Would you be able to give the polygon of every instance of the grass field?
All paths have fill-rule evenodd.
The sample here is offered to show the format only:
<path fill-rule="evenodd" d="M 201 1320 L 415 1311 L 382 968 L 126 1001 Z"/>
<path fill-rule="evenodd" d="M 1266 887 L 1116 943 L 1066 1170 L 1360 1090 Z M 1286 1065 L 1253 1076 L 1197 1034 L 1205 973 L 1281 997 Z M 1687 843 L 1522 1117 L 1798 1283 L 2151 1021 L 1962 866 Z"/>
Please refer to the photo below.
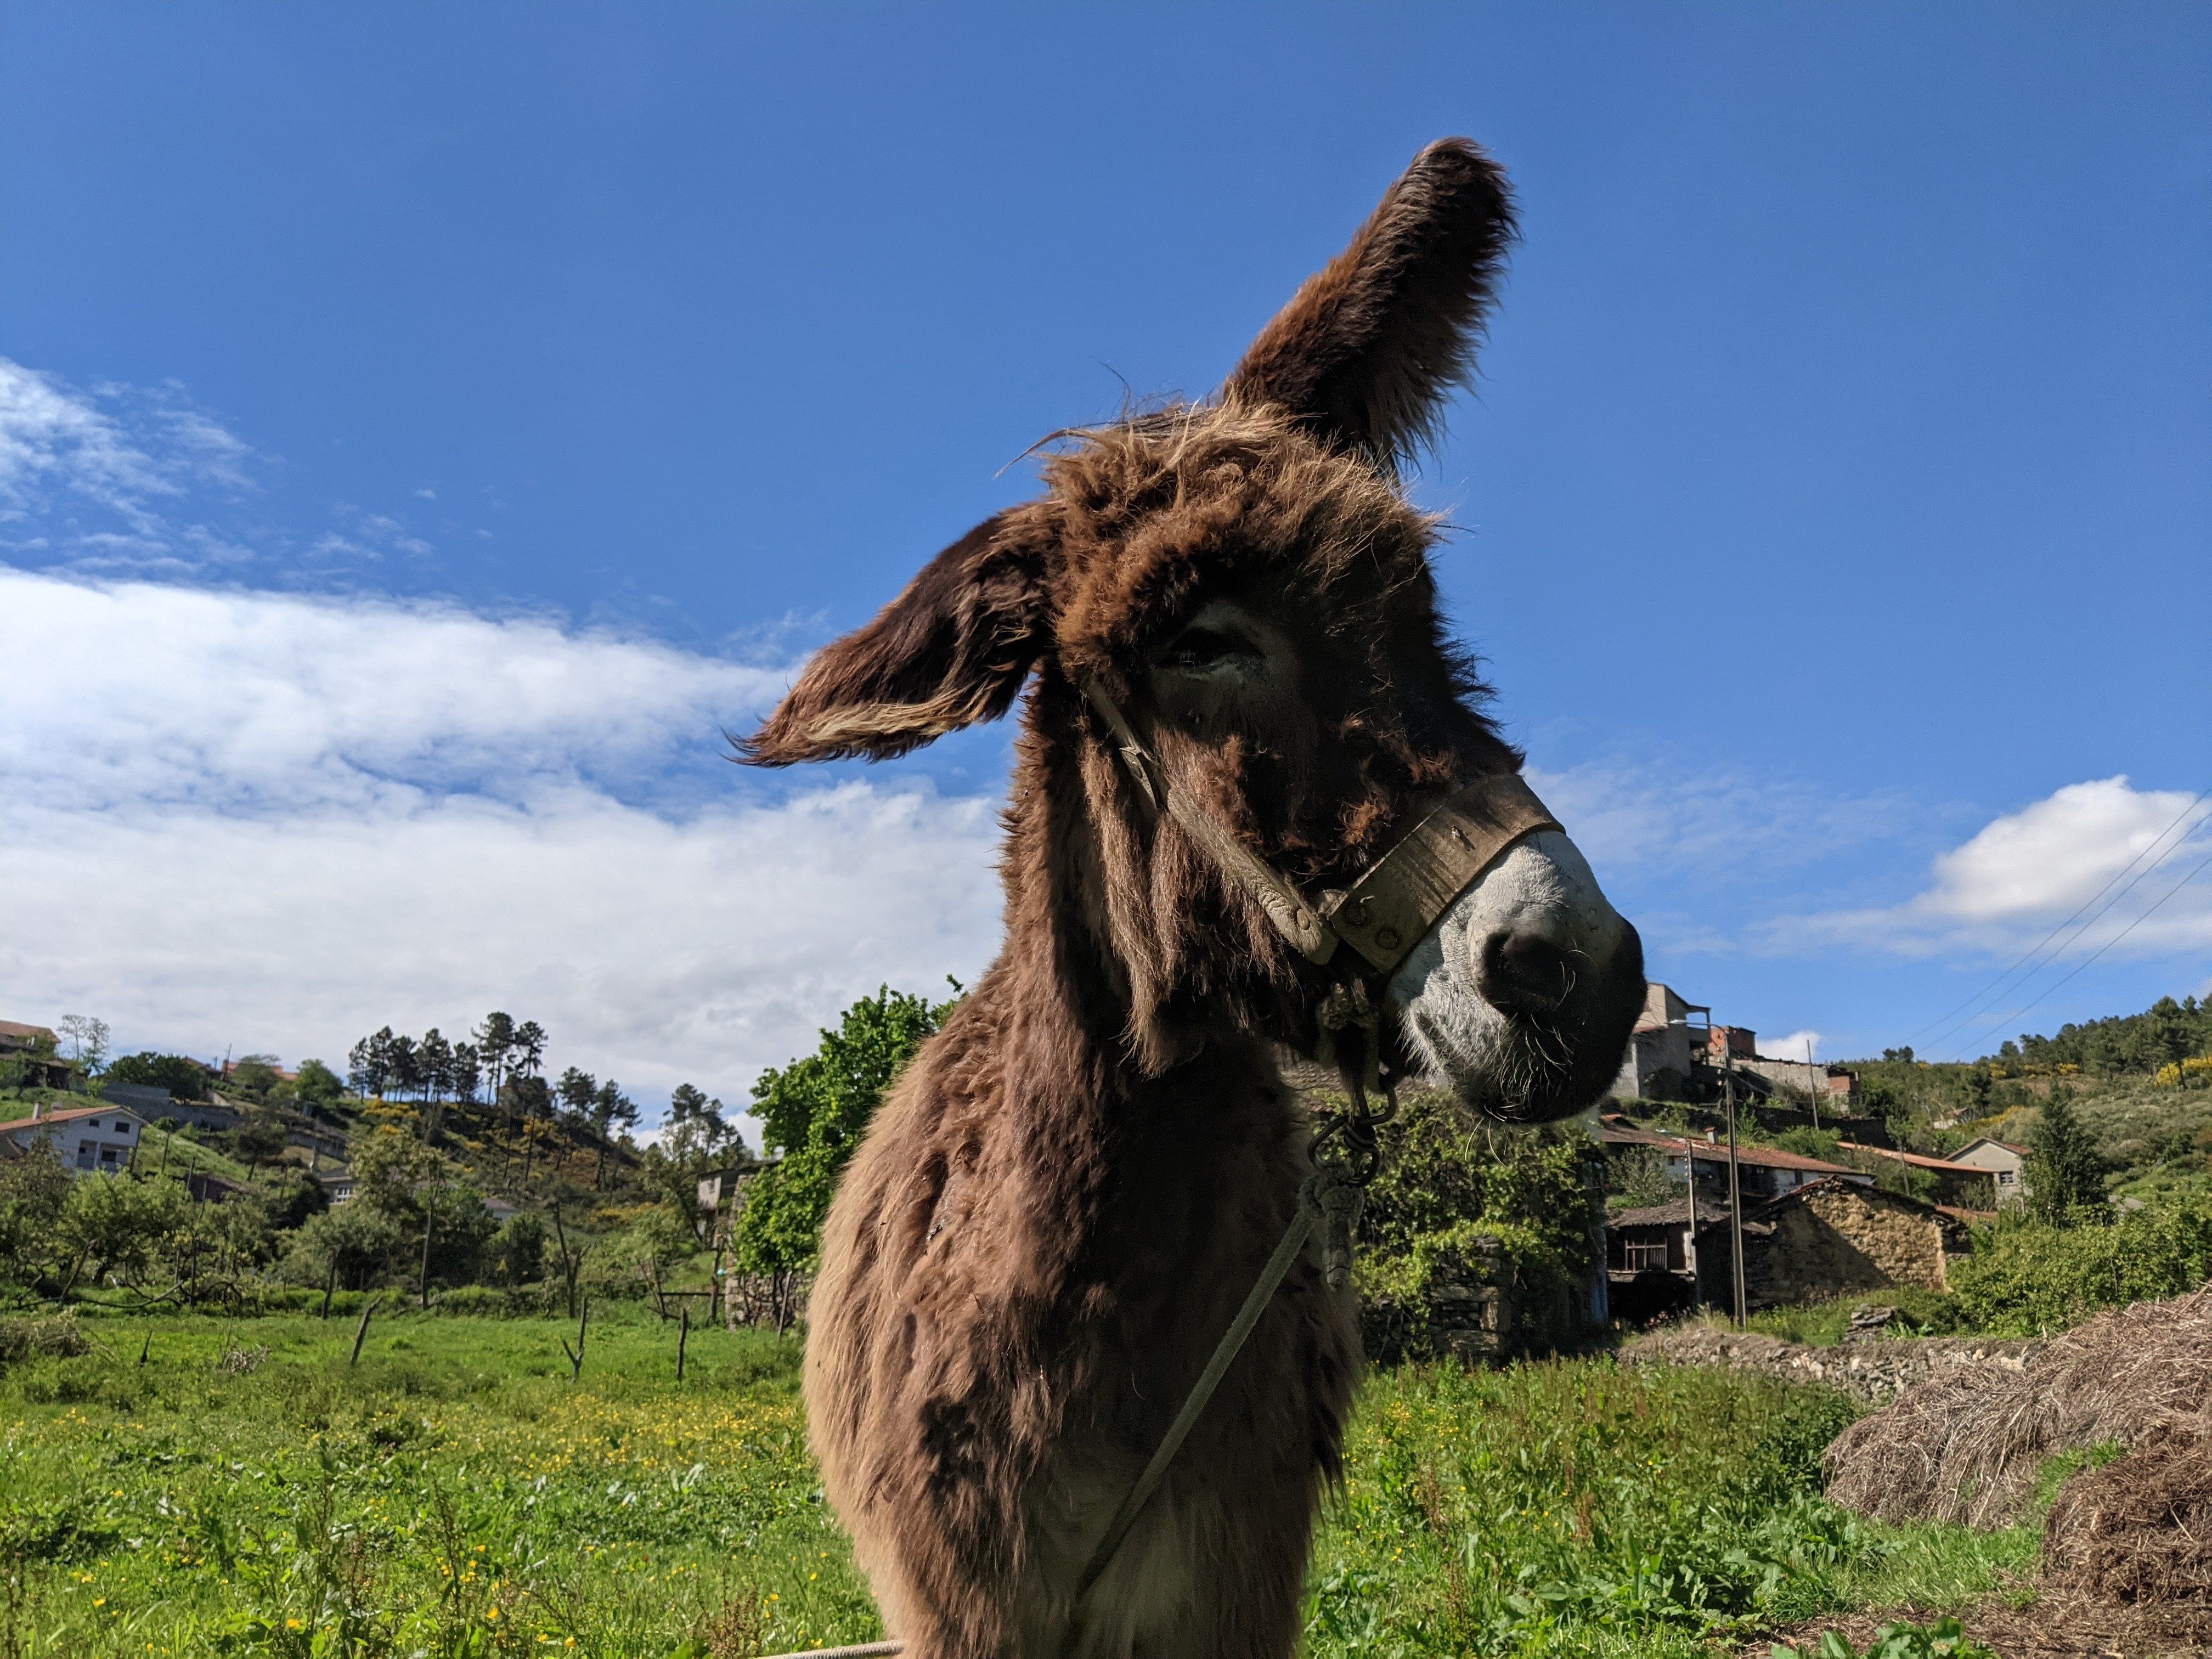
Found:
<path fill-rule="evenodd" d="M 376 1321 L 353 1368 L 350 1319 L 88 1318 L 93 1352 L 26 1359 L 0 1374 L 0 1659 L 231 1655 L 340 1659 L 562 1652 L 600 1659 L 726 1659 L 876 1635 L 875 1616 L 805 1453 L 794 1343 L 754 1333 L 693 1332 L 685 1381 L 676 1382 L 674 1328 L 627 1310 L 595 1319 L 580 1380 L 570 1381 L 562 1322 L 402 1316 Z M 1480 1372 L 1413 1368 L 1372 1378 L 1349 1446 L 1349 1479 L 1324 1520 L 1307 1603 L 1308 1650 L 1315 1655 L 1699 1654 L 1762 1625 L 1851 1605 L 1958 1606 L 2030 1564 L 2034 1534 L 1885 1530 L 1855 1522 L 1817 1498 L 1816 1455 L 1850 1410 L 1838 1397 L 1766 1380 L 1586 1360 Z"/>

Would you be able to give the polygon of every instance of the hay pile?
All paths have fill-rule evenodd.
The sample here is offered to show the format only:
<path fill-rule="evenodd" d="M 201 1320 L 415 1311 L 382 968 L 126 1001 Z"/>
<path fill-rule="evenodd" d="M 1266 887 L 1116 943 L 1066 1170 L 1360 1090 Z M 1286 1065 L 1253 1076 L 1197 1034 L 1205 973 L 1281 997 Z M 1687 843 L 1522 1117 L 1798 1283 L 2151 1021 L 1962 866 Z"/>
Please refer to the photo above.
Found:
<path fill-rule="evenodd" d="M 2212 1610 L 2212 1421 L 2201 1417 L 2162 1424 L 2130 1454 L 2076 1475 L 2065 1485 L 2048 1518 L 2043 1548 L 2045 1582 L 2106 1602 L 2198 1602 Z"/>
<path fill-rule="evenodd" d="M 2173 1425 L 2212 1421 L 2212 1286 L 2187 1297 L 2106 1312 L 2042 1347 L 2016 1373 L 1978 1368 L 1975 1376 L 1943 1376 L 1911 1389 L 1888 1407 L 1862 1419 L 1839 1436 L 1826 1454 L 1831 1498 L 1863 1515 L 1894 1522 L 1937 1520 L 1990 1528 L 2015 1521 L 2034 1498 L 2040 1466 L 2053 1455 L 2115 1444 L 2148 1450 L 2154 1430 L 2168 1440 L 2181 1433 Z"/>

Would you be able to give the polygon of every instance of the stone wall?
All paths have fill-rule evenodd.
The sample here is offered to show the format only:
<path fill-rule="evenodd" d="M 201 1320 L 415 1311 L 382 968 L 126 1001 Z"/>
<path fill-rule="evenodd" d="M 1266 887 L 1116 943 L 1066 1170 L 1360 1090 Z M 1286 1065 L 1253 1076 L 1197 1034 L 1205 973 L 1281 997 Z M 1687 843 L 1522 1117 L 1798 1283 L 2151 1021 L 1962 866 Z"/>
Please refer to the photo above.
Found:
<path fill-rule="evenodd" d="M 1907 1285 L 1940 1291 L 1948 1289 L 1948 1258 L 1970 1248 L 1966 1228 L 1927 1206 L 1904 1196 L 1840 1182 L 1820 1182 L 1789 1198 L 1746 1215 L 1746 1296 L 1751 1307 L 1779 1305 Z M 1728 1227 L 1723 1223 L 1701 1231 L 1698 1243 L 1705 1297 L 1717 1306 L 1731 1302 Z"/>
<path fill-rule="evenodd" d="M 1938 1291 L 1948 1288 L 1947 1247 L 1948 1228 L 1942 1217 L 1923 1206 L 1878 1190 L 1823 1183 L 1775 1212 L 1775 1231 L 1761 1245 L 1747 1243 L 1747 1293 L 1756 1304 L 1800 1301 L 1813 1296 L 1910 1284 Z"/>

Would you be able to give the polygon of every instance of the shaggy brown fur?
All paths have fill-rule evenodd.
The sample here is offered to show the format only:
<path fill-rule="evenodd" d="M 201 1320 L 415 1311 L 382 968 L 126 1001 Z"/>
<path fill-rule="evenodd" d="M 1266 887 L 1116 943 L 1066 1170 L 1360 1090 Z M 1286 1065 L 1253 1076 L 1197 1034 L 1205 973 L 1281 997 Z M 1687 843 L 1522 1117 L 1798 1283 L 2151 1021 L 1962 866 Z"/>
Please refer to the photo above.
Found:
<path fill-rule="evenodd" d="M 894 755 L 1027 698 L 1005 836 L 1006 950 L 886 1099 L 842 1185 L 827 1228 L 805 1367 L 810 1425 L 830 1491 L 894 1632 L 918 1659 L 1070 1654 L 1287 1656 L 1316 1500 L 1333 1476 L 1359 1360 L 1353 1308 L 1309 1260 L 1295 1267 L 1130 1538 L 1080 1607 L 1073 1589 L 1088 1554 L 1294 1212 L 1308 1133 L 1277 1071 L 1273 1044 L 1313 1049 L 1315 1006 L 1335 972 L 1307 963 L 1170 821 L 1149 818 L 1079 686 L 1096 674 L 1150 737 L 1172 780 L 1311 894 L 1345 884 L 1456 781 L 1520 763 L 1479 712 L 1483 690 L 1443 638 L 1427 557 L 1435 526 L 1401 499 L 1381 464 L 1419 440 L 1456 377 L 1510 228 L 1504 179 L 1474 146 L 1455 140 L 1425 151 L 1354 243 L 1265 333 L 1218 404 L 1182 406 L 1079 435 L 1046 465 L 1043 495 L 990 520 L 939 556 L 872 624 L 822 652 L 745 750 L 757 763 Z M 1162 690 L 1162 653 L 1240 649 L 1189 629 L 1204 606 L 1225 600 L 1297 670 L 1268 696 L 1231 702 Z M 1612 1067 L 1619 1041 L 1559 1085 L 1563 1097 Z"/>

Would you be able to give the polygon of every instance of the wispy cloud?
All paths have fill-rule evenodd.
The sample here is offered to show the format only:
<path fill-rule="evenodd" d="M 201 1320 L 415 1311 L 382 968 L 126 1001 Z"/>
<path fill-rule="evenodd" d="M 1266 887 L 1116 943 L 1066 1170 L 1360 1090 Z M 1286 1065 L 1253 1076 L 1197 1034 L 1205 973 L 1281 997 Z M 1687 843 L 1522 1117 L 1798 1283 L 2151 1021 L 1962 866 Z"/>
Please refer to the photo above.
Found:
<path fill-rule="evenodd" d="M 240 493 L 250 488 L 251 447 L 173 387 L 149 391 L 109 386 L 88 393 L 58 379 L 0 357 L 0 547 L 20 559 L 27 555 L 84 569 L 175 571 L 227 562 L 238 550 L 185 508 L 196 491 Z"/>
<path fill-rule="evenodd" d="M 1557 771 L 1532 764 L 1527 775 L 1601 871 L 1727 872 L 1739 879 L 1747 870 L 1765 872 L 1799 869 L 1842 851 L 1896 837 L 1922 816 L 1892 793 L 1844 794 L 1777 775 L 1699 763 L 1692 756 L 1632 757 L 1615 754 Z"/>

